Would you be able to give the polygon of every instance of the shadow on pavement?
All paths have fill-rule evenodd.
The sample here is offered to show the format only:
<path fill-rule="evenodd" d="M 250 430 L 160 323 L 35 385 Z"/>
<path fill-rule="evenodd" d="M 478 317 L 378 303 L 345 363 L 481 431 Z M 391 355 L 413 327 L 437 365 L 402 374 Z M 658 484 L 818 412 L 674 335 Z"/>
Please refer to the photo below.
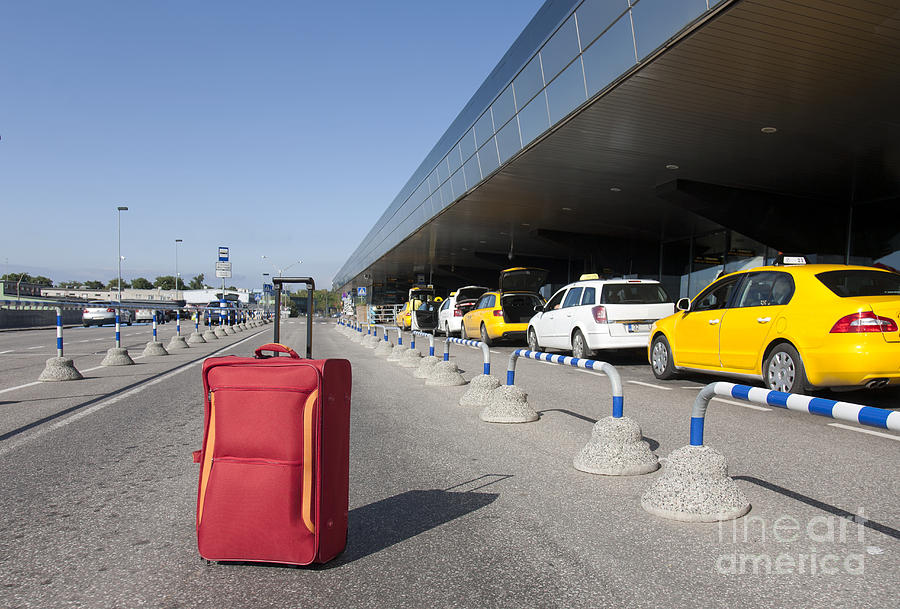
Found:
<path fill-rule="evenodd" d="M 539 416 L 543 418 L 544 413 L 557 412 L 580 419 L 593 424 L 598 420 L 566 409 L 544 409 L 546 410 L 537 411 Z M 642 439 L 648 442 L 651 451 L 656 451 L 659 447 L 659 443 L 655 440 L 646 436 L 642 436 Z"/>
<path fill-rule="evenodd" d="M 332 562 L 316 567 L 320 569 L 335 568 L 363 558 L 470 513 L 492 503 L 499 495 L 495 493 L 453 492 L 437 489 L 408 491 L 350 511 L 349 516 L 347 550 Z"/>
<path fill-rule="evenodd" d="M 831 505 L 780 486 L 752 476 L 733 476 L 733 480 L 740 480 L 752 483 L 769 490 L 840 517 L 846 519 L 893 538 L 900 540 L 900 531 L 879 523 L 854 514 L 846 510 Z"/>

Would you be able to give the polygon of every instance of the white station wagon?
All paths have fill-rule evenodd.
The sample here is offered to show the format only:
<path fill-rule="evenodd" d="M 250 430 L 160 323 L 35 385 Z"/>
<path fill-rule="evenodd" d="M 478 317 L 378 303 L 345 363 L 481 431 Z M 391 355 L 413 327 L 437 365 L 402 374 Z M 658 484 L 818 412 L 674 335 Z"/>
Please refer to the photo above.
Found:
<path fill-rule="evenodd" d="M 674 313 L 674 304 L 662 286 L 656 280 L 630 279 L 599 279 L 597 275 L 584 275 L 580 280 L 562 288 L 553 295 L 544 307 L 535 309 L 536 315 L 530 319 L 527 334 L 528 348 L 533 351 L 540 351 L 546 348 L 571 350 L 575 358 L 591 358 L 597 349 L 647 348 L 651 325 L 656 321 Z"/>

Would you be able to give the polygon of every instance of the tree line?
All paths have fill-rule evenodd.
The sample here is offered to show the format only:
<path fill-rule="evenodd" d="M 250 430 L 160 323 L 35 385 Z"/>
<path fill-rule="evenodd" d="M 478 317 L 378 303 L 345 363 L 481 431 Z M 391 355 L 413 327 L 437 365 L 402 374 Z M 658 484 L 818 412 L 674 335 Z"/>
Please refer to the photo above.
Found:
<path fill-rule="evenodd" d="M 0 280 L 38 285 L 44 287 L 55 287 L 71 289 L 104 290 L 114 290 L 118 288 L 118 278 L 113 278 L 107 282 L 99 281 L 64 281 L 55 286 L 52 279 L 42 276 L 33 276 L 27 273 L 9 273 L 0 276 Z M 165 290 L 176 289 L 176 277 L 168 275 L 156 277 L 153 282 L 143 277 L 138 277 L 130 281 L 123 279 L 121 285 L 122 289 L 132 288 L 137 289 L 150 289 L 159 288 Z M 186 285 L 183 279 L 179 277 L 177 290 L 189 289 L 205 289 L 204 274 L 202 273 L 192 278 Z"/>

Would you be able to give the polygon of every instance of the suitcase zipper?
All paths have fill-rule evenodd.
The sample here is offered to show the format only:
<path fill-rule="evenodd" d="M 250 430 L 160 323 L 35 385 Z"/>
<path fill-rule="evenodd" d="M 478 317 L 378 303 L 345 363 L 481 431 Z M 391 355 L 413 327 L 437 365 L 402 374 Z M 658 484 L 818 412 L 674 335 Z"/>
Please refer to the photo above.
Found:
<path fill-rule="evenodd" d="M 300 460 L 293 461 L 275 460 L 256 458 L 226 457 L 218 457 L 211 459 L 213 463 L 219 462 L 258 465 L 287 466 L 298 466 L 304 463 Z"/>
<path fill-rule="evenodd" d="M 301 393 L 311 393 L 307 391 L 293 387 L 267 387 L 231 386 L 218 386 L 210 389 L 209 394 L 211 397 L 214 392 L 226 390 L 229 391 L 275 391 Z"/>

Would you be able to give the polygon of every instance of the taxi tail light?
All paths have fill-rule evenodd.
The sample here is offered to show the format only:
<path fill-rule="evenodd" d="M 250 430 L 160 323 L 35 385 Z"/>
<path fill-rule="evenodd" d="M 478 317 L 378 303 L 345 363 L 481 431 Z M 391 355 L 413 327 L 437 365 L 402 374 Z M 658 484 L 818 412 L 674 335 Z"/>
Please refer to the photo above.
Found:
<path fill-rule="evenodd" d="M 458 308 L 454 308 L 454 309 L 453 313 L 454 317 L 462 317 L 463 315 L 462 311 Z"/>
<path fill-rule="evenodd" d="M 493 311 L 493 315 L 496 317 L 503 317 L 504 314 L 502 310 L 501 309 L 497 309 Z"/>
<path fill-rule="evenodd" d="M 604 306 L 600 305 L 592 308 L 592 312 L 595 322 L 600 323 L 608 323 L 608 320 L 606 310 Z"/>
<path fill-rule="evenodd" d="M 898 326 L 896 322 L 889 318 L 878 316 L 869 311 L 864 311 L 851 314 L 841 318 L 835 324 L 830 331 L 830 333 L 854 333 L 877 332 L 894 332 L 898 330 Z"/>
<path fill-rule="evenodd" d="M 115 309 L 113 308 L 109 308 L 108 307 L 107 312 L 115 312 Z"/>

